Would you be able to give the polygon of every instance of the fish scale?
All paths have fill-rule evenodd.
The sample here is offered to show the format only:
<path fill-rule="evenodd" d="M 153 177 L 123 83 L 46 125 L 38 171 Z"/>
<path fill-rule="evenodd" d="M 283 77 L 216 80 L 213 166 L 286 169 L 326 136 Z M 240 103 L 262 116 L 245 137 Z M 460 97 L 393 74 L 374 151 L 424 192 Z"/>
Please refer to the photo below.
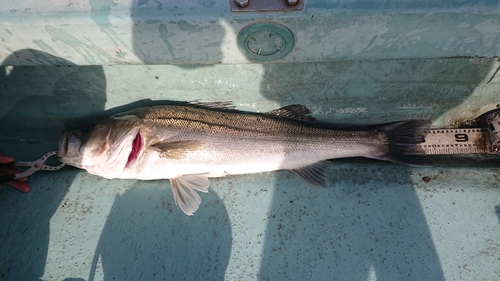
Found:
<path fill-rule="evenodd" d="M 313 185 L 326 186 L 324 174 L 327 159 L 349 157 L 363 157 L 396 162 L 418 164 L 425 160 L 423 149 L 416 145 L 423 140 L 423 130 L 428 129 L 429 121 L 413 120 L 396 122 L 365 130 L 335 130 L 312 125 L 317 122 L 303 105 L 291 105 L 262 114 L 241 112 L 227 107 L 227 103 L 205 105 L 200 103 L 139 108 L 115 115 L 101 122 L 86 136 L 81 132 L 69 131 L 60 136 L 59 155 L 62 162 L 84 169 L 91 173 L 108 178 L 122 178 L 146 180 L 169 179 L 176 203 L 186 214 L 191 215 L 198 209 L 201 199 L 197 191 L 208 192 L 209 177 L 265 172 L 285 169 L 290 170 Z"/>

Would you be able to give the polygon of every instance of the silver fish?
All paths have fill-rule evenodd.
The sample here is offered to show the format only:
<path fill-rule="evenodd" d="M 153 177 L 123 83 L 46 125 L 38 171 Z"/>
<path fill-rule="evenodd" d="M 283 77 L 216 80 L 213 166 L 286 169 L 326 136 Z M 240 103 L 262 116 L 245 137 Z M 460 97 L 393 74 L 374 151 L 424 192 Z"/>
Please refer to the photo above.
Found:
<path fill-rule="evenodd" d="M 334 130 L 313 125 L 316 121 L 304 105 L 291 105 L 262 114 L 241 112 L 230 108 L 228 103 L 194 103 L 183 105 L 171 105 L 139 108 L 112 116 L 104 120 L 87 132 L 76 130 L 64 132 L 60 137 L 58 155 L 61 162 L 86 170 L 90 173 L 108 178 L 138 179 L 142 180 L 169 179 L 175 200 L 185 214 L 193 215 L 202 201 L 196 191 L 208 192 L 209 177 L 265 172 L 284 169 L 292 171 L 312 185 L 325 186 L 325 169 L 329 159 L 351 157 L 364 157 L 402 163 L 419 164 L 425 161 L 424 151 L 416 144 L 424 141 L 423 131 L 429 127 L 430 122 L 422 120 L 412 120 L 396 122 L 364 130 Z"/>

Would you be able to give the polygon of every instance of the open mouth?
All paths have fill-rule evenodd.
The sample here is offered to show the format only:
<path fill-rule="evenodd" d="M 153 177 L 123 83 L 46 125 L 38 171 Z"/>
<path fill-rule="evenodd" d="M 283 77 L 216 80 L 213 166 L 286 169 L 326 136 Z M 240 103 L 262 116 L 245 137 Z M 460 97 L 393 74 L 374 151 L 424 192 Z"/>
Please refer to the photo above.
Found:
<path fill-rule="evenodd" d="M 128 160 L 126 165 L 128 166 L 130 163 L 137 159 L 138 156 L 143 145 L 142 139 L 139 132 L 137 134 L 133 141 L 132 145 L 132 149 L 129 155 Z"/>

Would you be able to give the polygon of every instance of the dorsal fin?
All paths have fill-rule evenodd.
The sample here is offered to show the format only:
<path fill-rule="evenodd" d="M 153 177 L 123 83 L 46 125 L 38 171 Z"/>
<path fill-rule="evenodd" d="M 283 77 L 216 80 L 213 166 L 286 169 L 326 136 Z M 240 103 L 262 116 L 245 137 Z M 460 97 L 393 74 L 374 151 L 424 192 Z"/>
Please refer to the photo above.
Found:
<path fill-rule="evenodd" d="M 302 105 L 296 104 L 292 104 L 294 105 L 289 105 L 281 108 L 270 111 L 266 113 L 268 115 L 283 118 L 291 119 L 297 121 L 306 123 L 313 124 L 318 122 L 316 118 L 315 118 L 310 115 L 311 111 L 306 107 Z"/>
<path fill-rule="evenodd" d="M 209 109 L 223 111 L 237 111 L 234 105 L 231 101 L 219 102 L 201 102 L 201 100 L 195 100 L 193 101 L 187 102 L 186 106 L 187 105 L 199 108 Z"/>

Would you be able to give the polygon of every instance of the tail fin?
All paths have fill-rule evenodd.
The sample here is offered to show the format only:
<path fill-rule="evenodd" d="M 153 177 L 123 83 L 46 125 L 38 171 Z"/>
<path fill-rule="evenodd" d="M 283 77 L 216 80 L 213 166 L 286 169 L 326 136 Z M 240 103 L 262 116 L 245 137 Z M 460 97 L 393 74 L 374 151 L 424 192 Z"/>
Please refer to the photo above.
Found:
<path fill-rule="evenodd" d="M 418 144 L 425 142 L 426 131 L 429 129 L 431 122 L 426 120 L 408 120 L 406 121 L 401 121 L 387 124 L 379 128 L 378 130 L 386 132 L 388 137 L 389 147 L 388 152 L 378 159 L 400 163 L 420 165 L 428 164 L 428 161 L 424 151 Z"/>

